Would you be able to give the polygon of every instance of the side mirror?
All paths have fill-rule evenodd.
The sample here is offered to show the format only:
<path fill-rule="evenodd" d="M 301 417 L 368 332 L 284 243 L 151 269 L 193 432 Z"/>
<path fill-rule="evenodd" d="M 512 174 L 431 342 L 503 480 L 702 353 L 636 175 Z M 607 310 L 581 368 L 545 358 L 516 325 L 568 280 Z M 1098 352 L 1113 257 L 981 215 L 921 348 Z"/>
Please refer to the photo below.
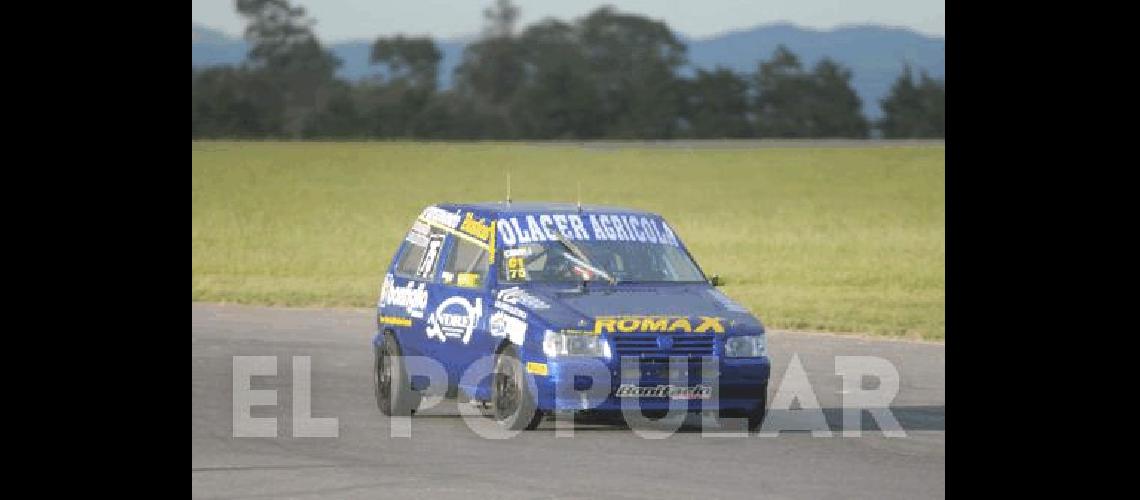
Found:
<path fill-rule="evenodd" d="M 724 284 L 724 280 L 718 275 L 713 275 L 709 281 L 712 286 L 716 287 L 721 286 Z"/>

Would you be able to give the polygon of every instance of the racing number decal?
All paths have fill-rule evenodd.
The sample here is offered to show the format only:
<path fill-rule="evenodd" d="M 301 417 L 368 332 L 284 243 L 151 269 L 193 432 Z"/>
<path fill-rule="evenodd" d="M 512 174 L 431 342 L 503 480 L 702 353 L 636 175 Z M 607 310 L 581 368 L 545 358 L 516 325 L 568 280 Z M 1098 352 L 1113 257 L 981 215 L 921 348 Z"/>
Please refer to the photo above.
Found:
<path fill-rule="evenodd" d="M 509 257 L 507 261 L 508 271 L 508 279 L 513 280 L 524 280 L 527 278 L 526 273 L 525 262 L 523 257 Z"/>
<path fill-rule="evenodd" d="M 434 233 L 430 235 L 429 244 L 417 271 L 416 276 L 423 279 L 430 279 L 435 263 L 438 258 L 445 234 L 441 233 Z"/>

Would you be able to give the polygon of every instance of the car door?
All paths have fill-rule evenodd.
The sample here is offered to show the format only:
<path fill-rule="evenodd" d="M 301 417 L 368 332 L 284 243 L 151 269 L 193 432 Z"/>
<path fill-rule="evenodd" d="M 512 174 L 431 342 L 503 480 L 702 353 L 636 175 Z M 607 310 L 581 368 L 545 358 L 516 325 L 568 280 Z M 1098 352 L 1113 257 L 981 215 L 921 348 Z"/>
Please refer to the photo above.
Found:
<path fill-rule="evenodd" d="M 452 382 L 456 383 L 469 365 L 481 356 L 493 352 L 496 339 L 489 337 L 487 326 L 487 312 L 491 306 L 491 297 L 488 290 L 489 247 L 478 240 L 457 234 L 450 235 L 438 280 L 429 285 L 429 304 L 430 314 L 426 319 L 425 332 L 428 352 L 447 367 Z"/>

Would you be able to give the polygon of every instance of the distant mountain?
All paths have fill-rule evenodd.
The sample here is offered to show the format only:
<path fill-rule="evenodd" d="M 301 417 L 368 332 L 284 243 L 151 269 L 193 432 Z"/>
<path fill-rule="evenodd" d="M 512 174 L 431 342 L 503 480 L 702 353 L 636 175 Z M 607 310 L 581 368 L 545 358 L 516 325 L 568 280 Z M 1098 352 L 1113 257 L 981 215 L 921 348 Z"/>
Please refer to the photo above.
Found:
<path fill-rule="evenodd" d="M 695 67 L 708 69 L 721 66 L 743 73 L 754 72 L 759 61 L 770 57 L 779 44 L 785 45 L 800 57 L 806 66 L 813 65 L 827 55 L 853 71 L 852 85 L 864 102 L 864 111 L 870 119 L 881 116 L 879 100 L 885 96 L 905 63 L 909 62 L 915 69 L 925 69 L 932 77 L 941 78 L 945 77 L 945 42 L 943 38 L 926 36 L 906 29 L 870 25 L 842 27 L 830 30 L 816 30 L 783 23 L 765 25 L 706 38 L 682 37 L 689 50 L 690 67 L 685 70 L 690 75 Z M 242 39 L 193 23 L 192 62 L 195 67 L 241 63 L 249 47 Z M 353 80 L 377 73 L 368 63 L 371 41 L 346 41 L 330 44 L 330 48 L 343 62 L 338 75 Z M 453 69 L 460 63 L 467 40 L 436 40 L 443 55 L 440 71 L 441 85 L 446 88 L 450 86 Z"/>
<path fill-rule="evenodd" d="M 193 23 L 192 24 L 192 42 L 196 47 L 198 44 L 213 45 L 229 44 L 241 40 L 223 32 Z"/>
<path fill-rule="evenodd" d="M 772 24 L 741 31 L 737 31 L 703 39 L 685 39 L 689 49 L 689 59 L 695 67 L 709 68 L 719 65 L 740 72 L 755 72 L 760 60 L 769 59 L 779 44 L 786 45 L 807 67 L 827 56 L 852 70 L 852 85 L 864 102 L 864 112 L 873 119 L 881 116 L 879 100 L 886 96 L 905 63 L 909 62 L 915 70 L 924 69 L 934 78 L 945 78 L 945 42 L 943 38 L 927 36 L 905 29 L 876 26 L 851 26 L 823 31 L 803 28 L 788 24 Z"/>
<path fill-rule="evenodd" d="M 237 64 L 244 60 L 248 51 L 248 45 L 240 38 L 234 37 L 217 30 L 204 27 L 197 24 L 192 24 L 192 62 L 194 67 L 201 67 L 228 64 Z"/>

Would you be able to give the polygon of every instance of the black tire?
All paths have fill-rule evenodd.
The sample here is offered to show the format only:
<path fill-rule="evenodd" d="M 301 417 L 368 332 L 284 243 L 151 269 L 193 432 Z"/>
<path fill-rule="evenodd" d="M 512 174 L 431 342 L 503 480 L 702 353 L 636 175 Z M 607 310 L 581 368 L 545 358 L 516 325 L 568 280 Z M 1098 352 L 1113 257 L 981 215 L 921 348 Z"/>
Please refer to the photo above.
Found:
<path fill-rule="evenodd" d="M 376 350 L 373 376 L 376 400 L 379 409 L 385 416 L 409 416 L 413 415 L 420 402 L 421 396 L 418 392 L 411 390 L 410 380 L 403 359 L 402 351 L 392 332 L 386 332 L 383 346 Z"/>
<path fill-rule="evenodd" d="M 503 428 L 511 430 L 533 430 L 541 422 L 542 414 L 537 411 L 534 396 L 530 390 L 527 378 L 514 346 L 507 346 L 496 358 L 492 377 L 492 418 Z"/>
<path fill-rule="evenodd" d="M 754 431 L 761 426 L 766 416 L 767 406 L 766 408 L 767 398 L 767 385 L 765 384 L 760 392 L 760 398 L 756 406 L 749 410 L 724 410 L 719 413 L 719 417 L 742 419 L 747 418 L 748 431 Z"/>

